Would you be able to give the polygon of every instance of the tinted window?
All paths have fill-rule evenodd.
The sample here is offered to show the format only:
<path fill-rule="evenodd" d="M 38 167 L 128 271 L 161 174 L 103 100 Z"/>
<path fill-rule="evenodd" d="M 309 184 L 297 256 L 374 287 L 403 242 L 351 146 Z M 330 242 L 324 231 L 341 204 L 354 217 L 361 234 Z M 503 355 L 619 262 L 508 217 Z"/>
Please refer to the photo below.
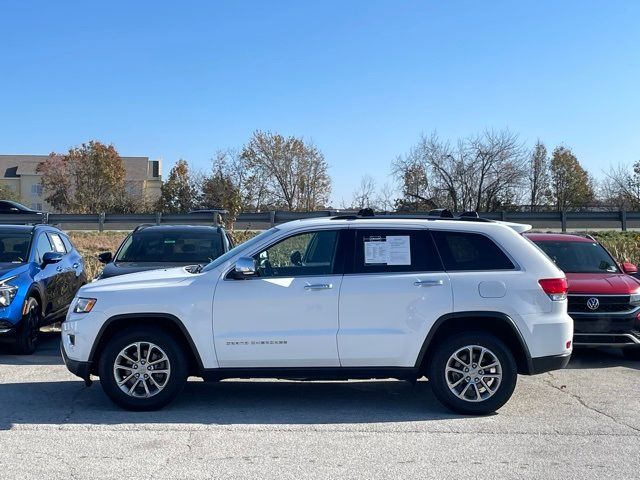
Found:
<path fill-rule="evenodd" d="M 559 242 L 545 241 L 539 241 L 535 242 L 556 264 L 562 271 L 573 273 L 619 273 L 619 270 L 615 262 L 603 247 L 596 242 L 575 242 L 563 241 Z"/>
<path fill-rule="evenodd" d="M 489 238 L 481 234 L 443 231 L 433 231 L 433 236 L 444 264 L 445 269 L 449 271 L 499 270 L 514 269 L 514 265 L 501 249 Z"/>
<path fill-rule="evenodd" d="M 75 248 L 69 238 L 65 235 L 60 235 L 63 241 L 67 252 L 70 252 L 75 249 Z"/>
<path fill-rule="evenodd" d="M 31 234 L 11 233 L 0 233 L 0 263 L 21 263 L 26 261 L 28 257 L 28 252 L 31 239 Z"/>
<path fill-rule="evenodd" d="M 38 262 L 42 264 L 43 257 L 45 253 L 49 252 L 54 251 L 48 237 L 44 232 L 38 238 L 36 245 L 36 254 Z"/>
<path fill-rule="evenodd" d="M 142 232 L 133 234 L 127 238 L 115 261 L 119 262 L 152 263 L 208 263 L 224 253 L 224 249 L 221 235 L 217 232 L 206 233 L 198 232 L 159 232 Z"/>
<path fill-rule="evenodd" d="M 442 271 L 442 266 L 428 231 L 424 230 L 369 229 L 368 229 L 356 229 L 356 249 L 354 269 L 354 273 L 380 273 L 423 272 Z"/>
<path fill-rule="evenodd" d="M 327 230 L 300 234 L 289 237 L 271 246 L 254 256 L 258 267 L 258 277 L 289 277 L 313 275 L 330 275 L 333 271 L 338 234 L 335 230 Z"/>

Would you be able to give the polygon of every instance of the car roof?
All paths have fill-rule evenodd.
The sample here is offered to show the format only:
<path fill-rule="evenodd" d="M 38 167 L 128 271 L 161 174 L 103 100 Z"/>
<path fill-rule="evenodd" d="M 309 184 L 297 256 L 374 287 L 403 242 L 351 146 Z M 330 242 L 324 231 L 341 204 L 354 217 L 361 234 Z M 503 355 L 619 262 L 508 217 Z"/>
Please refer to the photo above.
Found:
<path fill-rule="evenodd" d="M 489 232 L 496 228 L 531 227 L 523 224 L 511 224 L 507 222 L 491 221 L 482 219 L 464 218 L 449 218 L 410 216 L 401 217 L 387 216 L 357 217 L 337 216 L 335 217 L 321 217 L 291 221 L 275 226 L 281 230 L 292 230 L 300 228 L 324 226 L 331 227 L 331 226 L 340 227 L 352 226 L 356 228 L 395 228 L 399 227 L 441 229 L 448 230 Z"/>
<path fill-rule="evenodd" d="M 205 233 L 220 232 L 222 227 L 205 225 L 141 225 L 135 228 L 133 233 L 140 234 L 138 233 L 169 232 L 201 232 Z"/>
<path fill-rule="evenodd" d="M 0 232 L 32 232 L 36 230 L 47 230 L 54 231 L 62 233 L 57 227 L 51 225 L 39 224 L 34 225 L 24 224 L 20 225 L 12 224 L 8 224 L 6 225 L 0 224 Z"/>
<path fill-rule="evenodd" d="M 558 242 L 572 242 L 593 243 L 597 241 L 592 238 L 585 236 L 572 234 L 554 233 L 528 233 L 524 235 L 531 240 L 535 242 L 551 241 Z"/>
<path fill-rule="evenodd" d="M 32 225 L 0 225 L 0 232 L 29 232 L 33 231 L 35 227 Z"/>

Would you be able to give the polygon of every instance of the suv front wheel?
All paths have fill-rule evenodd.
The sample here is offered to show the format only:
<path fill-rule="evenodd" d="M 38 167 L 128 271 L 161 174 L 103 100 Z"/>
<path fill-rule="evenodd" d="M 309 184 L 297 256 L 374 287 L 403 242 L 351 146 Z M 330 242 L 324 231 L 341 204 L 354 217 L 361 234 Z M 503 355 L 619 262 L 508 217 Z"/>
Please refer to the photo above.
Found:
<path fill-rule="evenodd" d="M 186 383 L 187 377 L 186 361 L 184 353 L 178 344 L 164 331 L 157 329 L 134 327 L 118 334 L 109 340 L 100 357 L 98 366 L 101 386 L 112 401 L 123 408 L 131 410 L 153 410 L 161 408 L 173 400 L 180 392 Z"/>
<path fill-rule="evenodd" d="M 470 332 L 454 335 L 447 338 L 437 346 L 431 358 L 428 377 L 435 396 L 442 404 L 459 413 L 466 414 L 482 415 L 494 412 L 506 403 L 514 391 L 517 379 L 517 367 L 512 353 L 499 338 L 484 332 Z"/>

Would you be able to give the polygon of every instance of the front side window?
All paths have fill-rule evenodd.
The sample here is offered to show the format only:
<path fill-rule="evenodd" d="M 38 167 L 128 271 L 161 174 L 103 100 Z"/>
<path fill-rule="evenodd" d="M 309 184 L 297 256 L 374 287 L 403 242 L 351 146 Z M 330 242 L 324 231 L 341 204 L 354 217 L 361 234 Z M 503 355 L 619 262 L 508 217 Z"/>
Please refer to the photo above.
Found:
<path fill-rule="evenodd" d="M 30 242 L 31 242 L 31 234 L 9 233 L 2 233 L 0 237 L 0 263 L 22 263 L 27 261 Z"/>
<path fill-rule="evenodd" d="M 498 246 L 491 239 L 484 235 L 475 233 L 447 231 L 433 231 L 433 236 L 442 259 L 446 271 L 468 271 L 491 270 L 511 270 L 515 268 L 514 264 Z"/>
<path fill-rule="evenodd" d="M 534 243 L 541 248 L 562 271 L 570 273 L 620 273 L 615 261 L 601 245 L 596 242 L 548 241 L 538 241 Z"/>
<path fill-rule="evenodd" d="M 54 250 L 48 237 L 46 233 L 42 233 L 38 238 L 36 245 L 36 255 L 38 263 L 42 263 L 43 259 L 45 253 L 49 252 L 53 252 Z"/>
<path fill-rule="evenodd" d="M 146 232 L 142 231 L 129 236 L 116 257 L 115 262 L 147 263 L 208 263 L 224 253 L 224 249 L 222 237 L 218 232 L 207 233 L 183 232 Z"/>
<path fill-rule="evenodd" d="M 327 230 L 299 234 L 287 238 L 254 255 L 257 267 L 258 277 L 283 277 L 331 275 L 333 271 L 338 237 L 338 230 Z"/>

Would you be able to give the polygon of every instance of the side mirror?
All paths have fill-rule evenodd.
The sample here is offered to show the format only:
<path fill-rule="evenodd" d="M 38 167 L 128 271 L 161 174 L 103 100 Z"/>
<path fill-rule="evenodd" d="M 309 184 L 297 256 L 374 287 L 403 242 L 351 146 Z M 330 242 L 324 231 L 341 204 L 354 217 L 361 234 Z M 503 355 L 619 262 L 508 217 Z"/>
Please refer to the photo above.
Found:
<path fill-rule="evenodd" d="M 626 262 L 622 263 L 622 268 L 623 272 L 630 275 L 639 273 L 638 272 L 638 270 L 637 266 L 629 262 Z"/>
<path fill-rule="evenodd" d="M 103 252 L 99 254 L 98 255 L 98 259 L 101 263 L 106 264 L 112 261 L 113 257 L 112 253 L 110 252 Z"/>
<path fill-rule="evenodd" d="M 248 276 L 256 275 L 256 264 L 254 259 L 250 257 L 242 257 L 237 260 L 234 270 L 234 278 L 238 279 L 242 279 Z"/>
<path fill-rule="evenodd" d="M 60 262 L 62 259 L 62 254 L 61 254 L 57 252 L 46 252 L 43 256 L 42 262 L 42 266 L 43 268 L 48 265 L 50 264 L 54 264 Z"/>

